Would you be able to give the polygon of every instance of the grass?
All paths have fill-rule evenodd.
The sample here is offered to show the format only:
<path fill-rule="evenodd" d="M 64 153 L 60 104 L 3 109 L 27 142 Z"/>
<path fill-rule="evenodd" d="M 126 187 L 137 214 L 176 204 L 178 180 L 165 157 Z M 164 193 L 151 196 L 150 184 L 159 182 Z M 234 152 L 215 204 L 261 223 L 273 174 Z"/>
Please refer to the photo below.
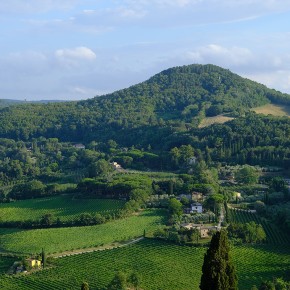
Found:
<path fill-rule="evenodd" d="M 141 277 L 142 282 L 141 289 L 147 289 L 178 290 L 199 289 L 198 285 L 200 280 L 204 254 L 207 249 L 174 245 L 159 241 L 146 239 L 138 243 L 127 247 L 61 258 L 56 260 L 56 267 L 49 269 L 27 276 L 21 276 L 10 278 L 6 276 L 0 276 L 0 287 L 7 290 L 14 289 L 20 289 L 24 290 L 33 289 L 52 289 L 79 289 L 83 281 L 87 281 L 92 289 L 103 289 L 112 279 L 116 271 L 120 270 L 129 273 L 136 271 Z M 249 290 L 253 284 L 260 285 L 261 281 L 266 279 L 268 280 L 274 277 L 282 277 L 286 278 L 289 273 L 290 255 L 290 250 L 287 246 L 283 250 L 273 246 L 266 245 L 262 246 L 242 246 L 234 247 L 232 251 L 233 260 L 236 266 L 239 279 L 239 290 Z"/>
<path fill-rule="evenodd" d="M 69 195 L 62 195 L 48 198 L 33 199 L 0 204 L 0 221 L 14 221 L 39 220 L 44 215 L 48 213 L 52 214 L 55 218 L 59 218 L 63 221 L 68 221 L 77 218 L 82 212 L 95 213 L 111 213 L 122 208 L 125 202 L 120 200 L 100 199 L 74 199 Z"/>
<path fill-rule="evenodd" d="M 254 111 L 259 114 L 264 114 L 266 115 L 270 114 L 276 116 L 286 116 L 290 117 L 290 106 L 282 105 L 270 104 L 266 104 L 266 105 L 259 107 L 257 107 L 250 110 Z M 201 128 L 209 126 L 217 123 L 221 124 L 231 120 L 234 119 L 234 118 L 223 115 L 219 115 L 217 116 L 204 118 L 199 125 L 199 128 Z"/>
<path fill-rule="evenodd" d="M 266 105 L 252 109 L 254 111 L 259 114 L 263 114 L 267 115 L 270 114 L 276 116 L 286 116 L 290 117 L 290 106 L 282 105 L 266 104 Z"/>
<path fill-rule="evenodd" d="M 221 124 L 231 120 L 234 119 L 234 118 L 222 115 L 218 115 L 218 116 L 211 117 L 207 117 L 203 119 L 199 125 L 199 128 L 201 128 L 209 126 L 213 124 L 217 123 Z"/>
<path fill-rule="evenodd" d="M 165 211 L 161 210 L 144 210 L 141 214 L 95 226 L 45 229 L 28 230 L 14 229 L 0 229 L 0 251 L 20 253 L 40 253 L 42 246 L 47 253 L 56 253 L 75 249 L 93 247 L 103 244 L 107 244 L 118 241 L 128 240 L 133 237 L 142 236 L 144 229 L 147 231 L 152 231 L 164 223 Z"/>

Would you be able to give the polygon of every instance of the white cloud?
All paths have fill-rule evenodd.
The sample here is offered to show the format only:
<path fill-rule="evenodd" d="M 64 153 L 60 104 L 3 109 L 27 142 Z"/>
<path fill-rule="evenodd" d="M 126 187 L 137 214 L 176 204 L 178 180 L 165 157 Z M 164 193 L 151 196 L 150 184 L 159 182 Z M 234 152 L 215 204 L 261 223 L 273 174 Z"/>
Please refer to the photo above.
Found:
<path fill-rule="evenodd" d="M 85 66 L 87 66 L 91 62 L 96 60 L 96 54 L 90 49 L 86 47 L 75 47 L 77 48 L 67 49 L 59 49 L 55 51 L 55 56 L 61 66 L 62 65 L 68 68 L 74 67 L 78 67 L 82 66 L 85 61 Z"/>
<path fill-rule="evenodd" d="M 233 47 L 228 48 L 215 44 L 209 44 L 211 45 L 204 46 L 192 51 L 187 52 L 185 57 L 193 62 L 200 63 L 216 63 L 216 64 L 228 67 L 229 66 L 240 66 L 247 65 L 253 61 L 254 57 L 252 52 L 247 48 L 233 46 Z"/>
<path fill-rule="evenodd" d="M 1 1 L 0 4 L 0 13 L 6 14 L 7 13 L 11 14 L 16 13 L 33 13 L 44 12 L 54 10 L 65 10 L 73 8 L 79 1 L 77 0 L 40 0 L 42 1 L 36 0 L 11 0 L 7 1 Z"/>
<path fill-rule="evenodd" d="M 77 48 L 69 49 L 60 49 L 55 52 L 56 57 L 60 59 L 66 58 L 73 59 L 77 59 L 92 60 L 96 59 L 96 54 L 90 49 L 86 47 L 75 47 Z"/>

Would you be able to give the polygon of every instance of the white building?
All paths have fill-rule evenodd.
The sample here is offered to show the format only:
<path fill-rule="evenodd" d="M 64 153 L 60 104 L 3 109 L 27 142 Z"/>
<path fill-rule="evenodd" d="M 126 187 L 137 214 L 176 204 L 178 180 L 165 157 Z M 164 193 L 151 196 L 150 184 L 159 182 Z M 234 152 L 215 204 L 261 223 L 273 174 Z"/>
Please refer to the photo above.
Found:
<path fill-rule="evenodd" d="M 202 213 L 203 211 L 202 204 L 198 203 L 192 203 L 191 206 L 191 211 L 189 212 L 194 213 Z"/>
<path fill-rule="evenodd" d="M 121 169 L 122 168 L 121 165 L 116 162 L 112 162 L 111 164 L 113 165 L 114 169 Z"/>
<path fill-rule="evenodd" d="M 188 159 L 188 163 L 189 165 L 193 165 L 196 164 L 197 160 L 198 159 L 194 156 L 193 156 L 189 158 Z"/>

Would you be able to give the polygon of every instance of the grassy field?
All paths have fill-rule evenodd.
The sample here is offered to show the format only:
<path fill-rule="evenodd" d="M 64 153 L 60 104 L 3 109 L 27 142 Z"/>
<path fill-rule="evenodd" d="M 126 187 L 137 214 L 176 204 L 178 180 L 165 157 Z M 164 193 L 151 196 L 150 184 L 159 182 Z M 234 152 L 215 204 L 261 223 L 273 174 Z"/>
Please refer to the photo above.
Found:
<path fill-rule="evenodd" d="M 219 115 L 217 116 L 211 117 L 207 117 L 203 119 L 199 125 L 199 128 L 201 128 L 209 126 L 216 123 L 224 123 L 233 119 L 235 118 L 225 116 L 223 115 Z"/>
<path fill-rule="evenodd" d="M 277 105 L 271 104 L 266 104 L 266 105 L 252 109 L 254 111 L 257 113 L 262 114 L 268 115 L 269 114 L 276 116 L 286 116 L 290 117 L 290 106 Z"/>
<path fill-rule="evenodd" d="M 0 221 L 15 221 L 36 220 L 40 220 L 41 216 L 50 213 L 56 218 L 60 218 L 63 221 L 68 221 L 77 218 L 82 212 L 93 213 L 112 213 L 122 208 L 125 202 L 120 200 L 102 199 L 74 199 L 69 195 L 63 195 L 47 198 L 33 199 L 0 204 Z"/>
<path fill-rule="evenodd" d="M 79 289 L 83 281 L 87 281 L 92 289 L 103 289 L 110 281 L 113 277 L 115 272 L 120 270 L 129 273 L 136 271 L 142 277 L 142 289 L 182 290 L 197 289 L 200 281 L 203 258 L 206 249 L 174 245 L 159 241 L 146 239 L 138 243 L 127 247 L 61 258 L 57 259 L 55 267 L 26 276 L 20 276 L 11 278 L 6 276 L 0 276 L 0 288 L 9 290 L 12 289 L 20 289 L 24 290 L 33 289 L 48 289 Z M 236 266 L 239 279 L 239 290 L 249 290 L 253 284 L 259 285 L 263 279 L 272 279 L 272 277 L 285 277 L 289 274 L 290 256 L 290 250 L 287 246 L 283 250 L 273 246 L 266 245 L 262 246 L 241 246 L 233 248 L 232 253 L 233 259 Z"/>
<path fill-rule="evenodd" d="M 283 105 L 267 104 L 266 105 L 259 107 L 253 108 L 252 111 L 254 111 L 259 114 L 263 114 L 267 115 L 270 114 L 276 116 L 286 116 L 290 117 L 290 106 Z M 233 119 L 235 119 L 234 118 L 222 115 L 218 115 L 218 116 L 204 118 L 199 125 L 199 128 L 201 128 L 209 126 L 216 123 L 224 123 Z"/>
<path fill-rule="evenodd" d="M 103 244 L 107 244 L 116 241 L 121 241 L 142 235 L 144 230 L 151 231 L 155 229 L 165 222 L 165 211 L 161 210 L 146 210 L 137 215 L 113 221 L 101 225 L 82 227 L 59 228 L 28 230 L 14 229 L 0 229 L 0 251 L 23 253 L 36 253 L 40 252 L 42 247 L 44 247 L 47 253 L 51 253 L 67 251 L 74 249 L 93 247 Z"/>

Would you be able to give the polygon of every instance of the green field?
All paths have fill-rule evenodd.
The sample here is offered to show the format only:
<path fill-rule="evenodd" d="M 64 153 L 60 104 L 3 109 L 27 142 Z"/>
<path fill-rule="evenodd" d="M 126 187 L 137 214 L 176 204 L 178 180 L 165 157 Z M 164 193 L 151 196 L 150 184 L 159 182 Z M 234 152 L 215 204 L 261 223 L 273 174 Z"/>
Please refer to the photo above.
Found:
<path fill-rule="evenodd" d="M 138 272 L 142 278 L 142 289 L 182 290 L 197 289 L 199 284 L 205 248 L 198 248 L 174 245 L 159 241 L 146 239 L 138 243 L 125 247 L 105 251 L 101 251 L 57 259 L 55 267 L 26 276 L 13 276 L 15 277 L 0 276 L 0 288 L 9 290 L 12 289 L 20 289 L 24 290 L 33 289 L 49 290 L 50 289 L 79 289 L 82 282 L 87 281 L 92 289 L 103 289 L 110 281 L 113 277 L 116 271 L 120 270 L 130 273 L 134 271 Z M 289 274 L 290 256 L 290 249 L 286 247 L 282 250 L 270 245 L 252 247 L 248 246 L 235 247 L 232 251 L 232 256 L 238 272 L 240 290 L 249 290 L 253 284 L 259 285 L 263 279 L 272 279 L 272 277 L 285 277 Z"/>
<path fill-rule="evenodd" d="M 258 224 L 262 225 L 267 236 L 267 242 L 271 244 L 281 245 L 290 243 L 290 237 L 276 226 L 273 224 L 261 218 L 255 213 L 248 212 L 243 210 L 238 210 L 230 209 L 228 210 L 229 218 L 230 222 L 241 223 L 247 223 L 253 221 Z"/>
<path fill-rule="evenodd" d="M 102 214 L 107 213 L 113 213 L 121 209 L 125 202 L 120 200 L 102 199 L 75 199 L 70 195 L 62 195 L 53 197 L 25 200 L 8 203 L 4 203 L 0 204 L 0 221 L 14 221 L 39 220 L 44 215 L 50 213 L 56 218 L 59 218 L 63 221 L 67 221 L 78 218 L 79 215 L 84 212 L 91 213 L 95 213 L 97 212 Z"/>
<path fill-rule="evenodd" d="M 0 251 L 23 253 L 36 253 L 40 252 L 42 247 L 44 247 L 47 253 L 51 253 L 67 251 L 74 249 L 93 247 L 118 241 L 128 240 L 133 237 L 142 236 L 144 229 L 147 231 L 151 231 L 165 223 L 165 211 L 161 210 L 145 210 L 139 215 L 131 216 L 127 218 L 115 220 L 101 225 L 82 227 L 58 228 L 29 230 L 15 229 L 0 229 Z"/>

